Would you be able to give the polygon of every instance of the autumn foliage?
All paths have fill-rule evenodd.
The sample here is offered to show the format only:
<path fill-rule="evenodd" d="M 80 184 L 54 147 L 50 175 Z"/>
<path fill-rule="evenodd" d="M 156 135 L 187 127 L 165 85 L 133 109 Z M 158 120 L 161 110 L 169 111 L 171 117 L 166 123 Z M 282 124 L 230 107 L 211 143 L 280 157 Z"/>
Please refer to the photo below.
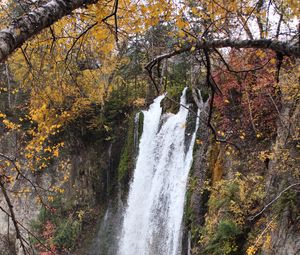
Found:
<path fill-rule="evenodd" d="M 256 161 L 232 178 L 224 179 L 224 166 L 218 162 L 212 181 L 217 186 L 211 188 L 208 202 L 211 212 L 207 215 L 202 238 L 195 241 L 207 246 L 207 254 L 232 254 L 241 248 L 239 240 L 247 230 L 247 217 L 258 210 L 257 206 L 268 194 L 263 193 L 263 177 L 254 175 L 258 168 L 261 175 L 266 174 L 267 161 L 282 158 L 284 163 L 276 166 L 288 173 L 296 160 L 283 147 L 275 152 L 266 146 L 275 141 L 279 125 L 290 128 L 297 118 L 290 120 L 288 110 L 284 120 L 280 115 L 284 103 L 294 110 L 299 102 L 299 69 L 293 56 L 282 56 L 282 52 L 267 50 L 265 46 L 260 49 L 250 49 L 248 44 L 242 47 L 221 49 L 207 46 L 212 41 L 261 41 L 270 40 L 288 45 L 299 45 L 299 30 L 298 25 L 300 10 L 298 0 L 253 1 L 249 0 L 178 1 L 156 0 L 135 1 L 129 0 L 103 1 L 99 0 L 67 15 L 37 34 L 18 48 L 0 67 L 0 145 L 8 140 L 13 150 L 5 154 L 0 147 L 0 181 L 11 197 L 18 199 L 33 198 L 42 213 L 34 229 L 41 241 L 34 244 L 40 255 L 49 255 L 74 249 L 82 224 L 84 211 L 74 208 L 62 211 L 62 202 L 53 207 L 58 198 L 76 190 L 71 184 L 83 176 L 70 173 L 72 153 L 101 143 L 103 151 L 119 146 L 119 133 L 125 131 L 132 135 L 125 127 L 135 112 L 145 108 L 157 93 L 155 86 L 159 87 L 159 92 L 168 91 L 169 103 L 174 104 L 173 95 L 179 95 L 184 86 L 200 89 L 210 98 L 213 89 L 207 78 L 212 76 L 217 88 L 211 109 L 213 113 L 211 121 L 216 132 L 215 138 L 221 138 L 225 157 L 237 156 L 237 148 L 243 147 L 240 152 L 249 152 L 253 144 L 260 143 L 251 160 Z M 44 4 L 49 1 L 28 1 L 8 0 L 1 3 L 0 16 L 0 42 L 7 26 L 17 21 L 19 17 L 35 9 L 37 4 Z M 128 166 L 131 143 L 125 141 L 125 156 L 120 157 L 119 178 L 123 180 L 123 175 Z M 262 238 L 251 237 L 248 254 L 254 254 L 266 239 L 270 243 L 269 233 Z M 153 77 L 143 69 L 153 59 L 171 52 L 175 53 L 154 63 L 152 70 Z M 92 176 L 94 183 L 85 182 L 96 190 L 110 179 L 100 180 Z M 41 178 L 56 175 L 54 181 L 45 186 Z M 205 80 L 205 85 L 192 82 L 197 75 L 200 80 Z M 299 139 L 295 134 L 291 143 L 296 144 Z M 113 167 L 109 163 L 109 168 L 104 175 L 108 176 Z M 79 197 L 71 206 L 80 204 Z M 197 139 L 199 147 L 206 143 Z M 300 177 L 296 170 L 293 177 Z M 248 176 L 248 169 L 254 172 Z M 119 185 L 120 179 L 113 184 Z M 265 220 L 260 226 L 267 225 Z M 225 216 L 224 208 L 228 210 Z"/>
<path fill-rule="evenodd" d="M 214 103 L 217 110 L 217 121 L 220 135 L 235 139 L 238 138 L 242 140 L 246 138 L 260 138 L 274 135 L 276 127 L 276 122 L 280 109 L 279 95 L 280 91 L 276 87 L 276 60 L 274 53 L 250 50 L 231 50 L 226 63 L 230 66 L 229 71 L 224 64 L 217 66 L 213 75 L 215 80 L 221 91 L 216 97 Z"/>

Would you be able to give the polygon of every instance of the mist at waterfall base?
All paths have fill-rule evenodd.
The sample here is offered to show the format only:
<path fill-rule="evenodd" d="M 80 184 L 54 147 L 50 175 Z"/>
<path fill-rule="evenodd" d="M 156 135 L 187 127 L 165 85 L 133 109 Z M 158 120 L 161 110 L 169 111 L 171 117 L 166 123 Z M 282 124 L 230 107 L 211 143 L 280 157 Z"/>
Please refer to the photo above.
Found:
<path fill-rule="evenodd" d="M 144 118 L 143 131 L 140 139 L 138 155 L 136 161 L 136 165 L 130 187 L 127 204 L 123 213 L 123 223 L 117 226 L 119 233 L 116 233 L 114 243 L 114 253 L 101 252 L 101 244 L 93 254 L 104 255 L 181 255 L 182 225 L 186 189 L 189 171 L 191 167 L 193 158 L 193 148 L 199 123 L 199 118 L 193 117 L 194 126 L 189 133 L 187 129 L 189 112 L 186 100 L 186 94 L 187 90 L 185 87 L 180 100 L 180 108 L 177 114 L 168 113 L 162 114 L 161 102 L 165 98 L 165 94 L 156 98 L 147 111 L 143 111 Z M 111 223 L 106 221 L 101 224 L 106 225 Z M 103 238 L 105 233 L 100 233 Z M 201 111 L 198 110 L 198 117 Z"/>

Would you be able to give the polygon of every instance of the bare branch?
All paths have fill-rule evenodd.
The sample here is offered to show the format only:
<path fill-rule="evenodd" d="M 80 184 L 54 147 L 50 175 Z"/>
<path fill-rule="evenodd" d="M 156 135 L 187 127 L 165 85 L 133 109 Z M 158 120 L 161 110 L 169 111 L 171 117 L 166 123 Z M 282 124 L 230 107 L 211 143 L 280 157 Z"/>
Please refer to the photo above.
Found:
<path fill-rule="evenodd" d="M 246 33 L 249 38 L 249 39 L 253 40 L 254 38 L 252 33 L 249 27 L 246 19 L 241 15 L 240 16 L 239 14 L 238 19 L 241 23 Z"/>
<path fill-rule="evenodd" d="M 65 58 L 65 63 L 68 59 L 68 57 L 74 47 L 80 38 L 81 38 L 90 30 L 98 24 L 98 22 L 97 22 L 93 23 L 94 24 L 88 26 L 83 32 L 76 37 L 72 45 L 68 51 Z"/>
<path fill-rule="evenodd" d="M 26 254 L 27 254 L 26 250 L 21 234 L 18 224 L 16 220 L 15 214 L 13 208 L 13 206 L 9 197 L 6 191 L 4 184 L 3 177 L 0 180 L 0 184 L 1 190 L 4 196 L 6 202 L 8 206 L 10 213 L 10 215 L 12 219 L 16 233 L 17 239 L 19 239 L 22 249 L 25 255 Z"/>
<path fill-rule="evenodd" d="M 259 0 L 256 5 L 257 7 L 257 13 L 259 14 L 256 14 L 257 23 L 259 28 L 260 34 L 260 38 L 263 38 L 264 34 L 264 30 L 263 23 L 260 16 L 260 12 L 262 11 L 264 3 L 264 0 Z"/>
<path fill-rule="evenodd" d="M 34 234 L 27 228 L 21 223 L 16 219 L 15 218 L 15 222 L 31 236 L 35 239 L 36 239 L 38 243 L 52 254 L 55 255 L 55 253 L 48 247 Z M 0 210 L 6 214 L 9 218 L 13 218 L 12 217 L 9 212 L 7 212 L 4 208 L 0 206 Z M 22 239 L 24 240 L 23 237 Z"/>
<path fill-rule="evenodd" d="M 264 207 L 262 210 L 253 216 L 249 217 L 249 220 L 252 221 L 259 216 L 266 210 L 275 202 L 287 191 L 292 188 L 298 185 L 300 185 L 300 183 L 296 183 L 292 184 L 287 187 L 283 190 L 271 201 L 265 206 Z"/>
<path fill-rule="evenodd" d="M 211 73 L 211 63 L 209 54 L 207 50 L 208 49 L 204 49 L 205 58 L 206 62 L 206 67 L 207 71 L 206 76 L 206 81 L 209 86 L 210 86 L 211 90 L 210 104 L 208 117 L 207 124 L 208 126 L 211 130 L 213 134 L 215 141 L 222 143 L 230 144 L 240 151 L 240 147 L 235 144 L 225 139 L 221 139 L 219 138 L 216 130 L 212 123 L 213 112 L 214 106 L 214 98 L 217 91 L 221 92 L 217 85 L 213 79 Z"/>
<path fill-rule="evenodd" d="M 247 40 L 237 40 L 225 39 L 223 40 L 215 40 L 203 41 L 192 44 L 187 44 L 178 50 L 175 50 L 171 52 L 160 55 L 155 58 L 147 64 L 145 68 L 149 71 L 153 68 L 153 66 L 157 64 L 164 59 L 167 59 L 180 54 L 191 51 L 193 49 L 212 49 L 225 48 L 229 47 L 238 49 L 245 48 L 268 49 L 278 52 L 286 56 L 290 56 L 300 58 L 300 45 L 293 45 L 287 42 L 269 39 Z"/>
<path fill-rule="evenodd" d="M 270 59 L 265 63 L 262 65 L 255 68 L 242 70 L 233 70 L 230 66 L 226 61 L 220 52 L 216 49 L 215 50 L 215 51 L 218 55 L 228 71 L 234 73 L 244 73 L 253 72 L 261 69 L 265 67 L 270 61 Z"/>
<path fill-rule="evenodd" d="M 46 203 L 44 203 L 43 198 L 39 190 L 46 192 L 51 192 L 51 191 L 45 188 L 44 188 L 37 184 L 33 183 L 28 177 L 24 175 L 17 165 L 15 161 L 9 157 L 1 153 L 0 152 L 0 157 L 1 157 L 10 162 L 11 162 L 17 173 L 16 180 L 17 180 L 19 176 L 20 176 L 30 184 L 33 188 L 40 200 L 41 204 L 45 206 L 46 207 L 48 207 Z M 4 175 L 0 175 L 0 179 L 2 176 L 2 178 L 6 176 Z"/>
<path fill-rule="evenodd" d="M 281 26 L 281 24 L 283 19 L 283 15 L 281 12 L 280 17 L 277 27 L 276 35 L 276 39 L 280 38 L 279 37 Z"/>
<path fill-rule="evenodd" d="M 120 1 L 116 0 L 114 1 L 114 5 L 112 13 L 107 16 L 106 17 L 102 19 L 102 23 L 103 21 L 106 25 L 110 26 L 109 25 L 107 22 L 108 19 L 112 17 L 114 17 L 115 31 L 115 38 L 118 43 L 118 28 L 117 15 L 119 2 Z"/>

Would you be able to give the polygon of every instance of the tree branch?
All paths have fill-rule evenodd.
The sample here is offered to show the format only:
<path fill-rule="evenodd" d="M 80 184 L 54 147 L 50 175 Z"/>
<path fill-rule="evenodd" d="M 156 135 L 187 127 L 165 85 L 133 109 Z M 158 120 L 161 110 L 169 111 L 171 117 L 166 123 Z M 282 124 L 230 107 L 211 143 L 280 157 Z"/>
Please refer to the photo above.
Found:
<path fill-rule="evenodd" d="M 293 45 L 287 42 L 269 39 L 245 40 L 237 40 L 225 39 L 223 40 L 215 40 L 203 41 L 192 44 L 187 44 L 180 49 L 167 53 L 158 56 L 148 63 L 145 68 L 149 71 L 157 64 L 164 59 L 167 59 L 180 54 L 191 51 L 193 49 L 212 49 L 225 48 L 229 47 L 238 49 L 245 48 L 268 49 L 272 50 L 276 52 L 279 52 L 284 55 L 293 57 L 300 58 L 300 45 Z"/>
<path fill-rule="evenodd" d="M 69 55 L 80 38 L 81 38 L 91 29 L 99 23 L 97 22 L 94 23 L 90 25 L 86 28 L 85 29 L 85 30 L 76 37 L 72 45 L 68 51 L 65 58 L 65 63 L 68 59 Z"/>
<path fill-rule="evenodd" d="M 24 254 L 26 255 L 27 254 L 26 250 L 21 234 L 17 221 L 15 215 L 13 208 L 13 206 L 9 197 L 6 191 L 3 180 L 2 181 L 2 177 L 0 180 L 0 184 L 1 190 L 4 196 L 6 202 L 8 206 L 10 213 L 10 215 L 12 219 L 16 232 L 16 236 L 20 241 L 21 246 Z"/>
<path fill-rule="evenodd" d="M 47 250 L 53 255 L 55 255 L 55 253 L 48 247 L 34 234 L 26 227 L 16 219 L 15 218 L 15 222 L 22 228 L 31 236 L 43 247 Z M 12 217 L 9 212 L 7 212 L 4 208 L 0 206 L 0 210 L 8 216 L 8 218 L 12 218 Z M 24 240 L 23 237 L 22 240 Z"/>
<path fill-rule="evenodd" d="M 263 65 L 250 69 L 236 70 L 232 69 L 228 63 L 226 61 L 220 52 L 216 49 L 214 49 L 217 54 L 220 58 L 221 60 L 224 64 L 227 70 L 230 72 L 238 74 L 239 73 L 244 73 L 253 72 L 259 70 L 263 68 L 269 63 L 271 59 L 270 59 L 263 64 Z"/>
<path fill-rule="evenodd" d="M 53 24 L 60 19 L 65 16 L 71 14 L 72 11 L 78 8 L 97 2 L 97 0 L 52 0 L 47 3 L 20 17 L 12 22 L 12 24 L 5 29 L 0 30 L 0 62 L 4 61 L 13 51 L 22 46 L 24 42 L 25 42 L 35 35 L 39 33 L 39 32 Z"/>
<path fill-rule="evenodd" d="M 12 163 L 13 166 L 17 172 L 16 181 L 20 176 L 24 179 L 31 185 L 39 198 L 42 204 L 46 207 L 48 206 L 43 202 L 43 200 L 42 195 L 40 193 L 38 189 L 39 189 L 45 192 L 50 192 L 50 191 L 44 188 L 37 184 L 35 184 L 29 179 L 31 178 L 26 177 L 21 171 L 14 160 L 7 156 L 1 153 L 0 152 L 0 157 L 1 157 L 8 161 Z M 0 175 L 0 178 L 7 177 L 4 175 Z"/>
<path fill-rule="evenodd" d="M 221 90 L 218 87 L 213 78 L 211 74 L 211 62 L 209 54 L 207 50 L 208 49 L 204 49 L 205 58 L 206 62 L 206 67 L 207 71 L 206 76 L 206 81 L 209 86 L 211 89 L 210 104 L 208 117 L 207 124 L 210 129 L 211 130 L 214 137 L 215 141 L 222 143 L 225 143 L 234 146 L 240 153 L 240 147 L 235 144 L 225 139 L 221 139 L 219 138 L 216 130 L 212 123 L 213 112 L 214 106 L 214 98 L 217 91 L 218 93 L 218 90 L 221 94 Z"/>
<path fill-rule="evenodd" d="M 112 17 L 114 17 L 114 21 L 115 37 L 117 43 L 118 41 L 118 21 L 117 14 L 118 10 L 119 2 L 118 0 L 115 0 L 114 3 L 113 11 L 109 15 L 102 19 L 102 23 L 103 21 L 106 25 L 110 26 L 109 25 L 107 22 L 108 19 Z"/>
<path fill-rule="evenodd" d="M 300 183 L 296 183 L 292 184 L 287 187 L 283 190 L 270 202 L 259 212 L 256 215 L 249 217 L 249 220 L 252 221 L 259 216 L 266 210 L 275 202 L 281 197 L 283 193 L 284 193 L 290 189 L 298 185 L 300 185 Z"/>

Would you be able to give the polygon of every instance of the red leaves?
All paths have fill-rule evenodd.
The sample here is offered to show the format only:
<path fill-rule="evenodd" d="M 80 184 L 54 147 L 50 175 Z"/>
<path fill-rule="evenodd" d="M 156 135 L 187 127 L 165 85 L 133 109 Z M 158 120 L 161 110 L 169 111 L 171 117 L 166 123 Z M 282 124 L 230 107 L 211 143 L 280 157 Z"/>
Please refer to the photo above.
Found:
<path fill-rule="evenodd" d="M 266 52 L 247 50 L 240 51 L 236 50 L 231 50 L 229 57 L 226 61 L 228 65 L 222 64 L 216 69 L 213 75 L 223 94 L 215 96 L 215 106 L 219 113 L 219 117 L 217 120 L 218 129 L 226 132 L 228 137 L 237 138 L 246 135 L 246 138 L 252 137 L 261 137 L 261 134 L 272 135 L 275 130 L 276 120 L 278 113 L 279 105 L 276 87 L 275 74 L 276 70 L 274 56 L 273 52 Z"/>
<path fill-rule="evenodd" d="M 53 238 L 55 231 L 55 225 L 49 220 L 48 219 L 43 227 L 43 231 L 41 236 L 46 240 L 45 244 L 48 248 L 49 246 L 49 250 L 45 251 L 45 247 L 39 244 L 38 243 L 37 248 L 44 251 L 39 253 L 39 255 L 52 255 L 57 254 L 57 250 L 55 246 L 51 242 Z"/>
<path fill-rule="evenodd" d="M 48 240 L 52 238 L 55 230 L 55 227 L 53 223 L 51 223 L 48 219 L 48 222 L 47 220 L 43 230 L 42 236 L 46 239 Z"/>

